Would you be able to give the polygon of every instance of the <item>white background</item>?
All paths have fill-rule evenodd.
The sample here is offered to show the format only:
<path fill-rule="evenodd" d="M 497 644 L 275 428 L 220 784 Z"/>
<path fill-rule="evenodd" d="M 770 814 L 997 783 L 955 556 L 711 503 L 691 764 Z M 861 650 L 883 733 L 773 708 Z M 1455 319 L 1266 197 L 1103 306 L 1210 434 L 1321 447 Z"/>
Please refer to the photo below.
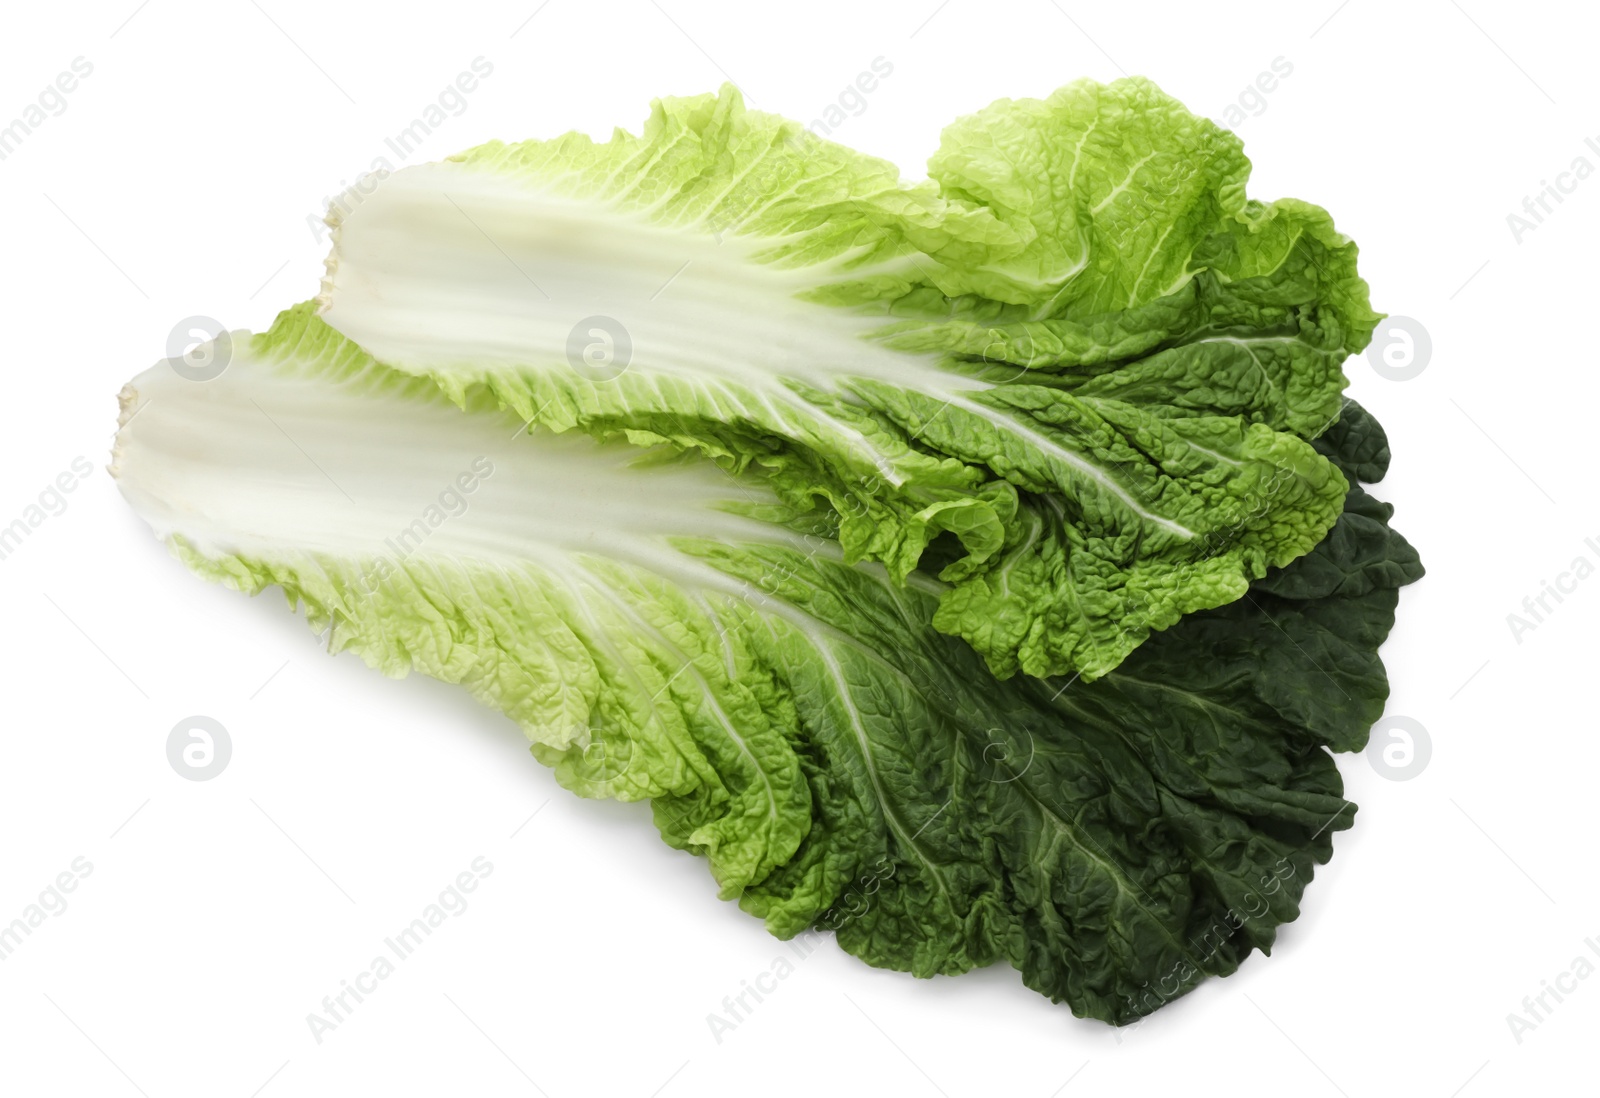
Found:
<path fill-rule="evenodd" d="M 730 1094 L 1054 1095 L 1128 1093 L 1488 1096 L 1593 1089 L 1600 978 L 1590 979 L 1518 1043 L 1506 1019 L 1600 938 L 1593 801 L 1600 766 L 1593 669 L 1600 578 L 1588 579 L 1519 643 L 1506 619 L 1581 554 L 1600 563 L 1600 510 L 1594 500 L 1598 174 L 1518 242 L 1506 217 L 1581 154 L 1600 169 L 1596 26 L 1574 5 L 1348 1 L 1303 6 L 1038 2 L 715 4 L 701 0 L 345 5 L 306 0 L 122 1 L 13 8 L 0 39 L 0 124 L 17 115 L 80 55 L 94 71 L 0 166 L 0 288 L 4 325 L 0 526 L 13 520 L 80 454 L 96 469 L 0 568 L 5 684 L 0 751 L 0 923 L 15 917 L 80 855 L 94 867 L 55 915 L 0 964 L 0 1090 L 14 1094 Z M 785 949 L 732 905 L 718 902 L 703 864 L 660 843 L 643 807 L 581 801 L 558 789 L 509 722 L 431 680 L 387 681 L 350 656 L 329 659 L 275 593 L 252 602 L 187 575 L 124 506 L 103 470 L 120 384 L 162 356 L 173 325 L 196 313 L 255 330 L 316 289 L 323 249 L 306 221 L 479 55 L 495 70 L 413 159 L 433 159 L 483 141 L 638 128 L 652 96 L 704 92 L 732 78 L 755 107 L 812 120 L 880 55 L 894 71 L 834 136 L 920 174 L 944 124 L 999 97 L 1041 96 L 1071 79 L 1141 73 L 1214 118 L 1280 56 L 1294 71 L 1238 129 L 1257 167 L 1251 193 L 1323 203 L 1355 239 L 1378 308 L 1417 319 L 1431 335 L 1432 357 L 1416 379 L 1398 383 L 1353 359 L 1350 392 L 1380 415 L 1394 443 L 1394 472 L 1379 489 L 1430 569 L 1405 595 L 1385 656 L 1395 688 L 1388 713 L 1420 720 L 1432 738 L 1432 762 L 1410 782 L 1385 781 L 1363 755 L 1339 760 L 1360 814 L 1274 951 L 1121 1033 L 1048 1004 L 1004 968 L 930 982 L 870 969 L 827 944 L 719 1044 L 705 1018 Z M 495 867 L 465 910 L 318 1045 L 305 1019 L 480 854 Z M 167 731 L 191 713 L 215 717 L 232 733 L 233 761 L 214 781 L 186 782 L 167 764 Z"/>

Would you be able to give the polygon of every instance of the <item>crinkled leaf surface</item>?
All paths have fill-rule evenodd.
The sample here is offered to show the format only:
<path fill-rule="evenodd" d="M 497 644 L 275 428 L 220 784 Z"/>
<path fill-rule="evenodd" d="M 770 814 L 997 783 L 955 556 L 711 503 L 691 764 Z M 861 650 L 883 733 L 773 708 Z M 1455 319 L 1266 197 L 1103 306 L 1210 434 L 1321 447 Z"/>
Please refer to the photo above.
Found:
<path fill-rule="evenodd" d="M 336 231 L 319 310 L 325 320 L 391 368 L 431 380 L 464 407 L 487 399 L 540 426 L 704 452 L 731 472 L 757 469 L 789 508 L 829 513 L 847 561 L 877 561 L 901 581 L 943 540 L 936 628 L 969 641 L 997 674 L 1103 676 L 1153 631 L 1240 597 L 1251 581 L 1311 550 L 1335 524 L 1348 482 L 1309 442 L 1339 415 L 1343 358 L 1365 346 L 1375 321 L 1351 244 L 1319 208 L 1290 199 L 1265 205 L 1245 197 L 1248 163 L 1235 136 L 1192 114 L 1144 80 L 1072 84 L 1044 100 L 1002 101 L 947 128 L 924 183 L 906 184 L 892 165 L 816 138 L 795 123 L 746 109 L 736 92 L 657 101 L 641 133 L 486 145 L 454 158 L 361 182 L 329 214 Z"/>
<path fill-rule="evenodd" d="M 236 334 L 232 362 L 216 380 L 195 384 L 161 363 L 125 388 L 113 470 L 127 499 L 195 572 L 252 594 L 279 585 L 331 644 L 394 676 L 418 671 L 459 685 L 516 721 L 563 785 L 584 796 L 650 800 L 664 840 L 706 858 L 720 890 L 784 938 L 821 926 L 866 962 L 932 977 L 1006 960 L 1035 989 L 1082 1015 L 1125 1024 L 1272 944 L 1276 926 L 1295 917 L 1305 886 L 1353 815 L 1328 749 L 1357 747 L 1388 691 L 1376 650 L 1391 626 L 1397 587 L 1421 574 L 1414 552 L 1387 526 L 1388 509 L 1354 489 L 1330 536 L 1308 555 L 1256 581 L 1247 597 L 1161 632 L 1097 682 L 991 677 L 972 647 L 931 627 L 947 585 L 917 572 L 899 584 L 879 565 L 848 562 L 832 538 L 839 516 L 794 506 L 766 480 L 700 459 L 526 426 L 485 391 L 446 401 L 433 381 L 388 369 L 301 309 L 258 338 Z M 1319 445 L 1347 469 L 1373 462 L 1374 423 L 1330 434 Z"/>

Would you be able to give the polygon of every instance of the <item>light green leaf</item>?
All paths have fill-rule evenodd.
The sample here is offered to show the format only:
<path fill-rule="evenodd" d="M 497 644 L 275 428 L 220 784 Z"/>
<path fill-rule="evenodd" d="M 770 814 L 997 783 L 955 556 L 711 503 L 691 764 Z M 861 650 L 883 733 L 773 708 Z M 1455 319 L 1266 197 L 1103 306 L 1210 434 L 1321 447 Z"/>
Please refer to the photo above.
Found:
<path fill-rule="evenodd" d="M 1374 321 L 1351 246 L 1320 209 L 1290 200 L 1263 207 L 1243 195 L 1248 166 L 1235 139 L 1139 80 L 1073 84 L 1044 101 L 1004 101 L 951 126 L 923 184 L 906 185 L 892 166 L 813 137 L 797 124 L 745 109 L 736 92 L 657 102 L 641 134 L 490 145 L 357 188 L 339 206 L 320 315 L 390 368 L 430 380 L 462 406 L 487 399 L 540 426 L 702 452 L 731 472 L 758 469 L 788 507 L 824 511 L 848 560 L 880 561 L 897 581 L 937 555 L 950 586 L 936 624 L 975 645 L 996 673 L 1104 675 L 1149 635 L 1191 612 L 1236 600 L 1252 580 L 1310 550 L 1336 521 L 1347 482 L 1306 443 L 1339 415 L 1343 359 L 1365 344 Z M 270 339 L 299 340 L 304 329 L 286 321 Z"/>
<path fill-rule="evenodd" d="M 518 723 L 562 785 L 584 796 L 650 800 L 664 840 L 707 858 L 719 890 L 785 938 L 821 927 L 866 962 L 928 976 L 1006 961 L 1034 988 L 1079 1014 L 1124 1024 L 1268 947 L 1353 815 L 1327 747 L 1357 747 L 1388 691 L 1376 651 L 1392 621 L 1396 587 L 1421 574 L 1414 554 L 1387 526 L 1387 509 L 1359 494 L 1316 552 L 1257 583 L 1251 598 L 1195 616 L 1156 637 L 1096 683 L 992 678 L 970 646 L 931 627 L 946 586 L 918 572 L 897 584 L 879 565 L 851 564 L 763 479 L 697 458 L 526 426 L 483 392 L 452 406 L 432 383 L 389 370 L 316 320 L 292 313 L 268 335 L 233 334 L 234 358 L 214 381 L 192 383 L 161 362 L 126 387 L 112 470 L 125 497 L 192 570 L 253 595 L 277 585 L 329 641 L 391 676 L 418 671 L 458 685 Z M 1335 434 L 1339 462 L 1365 461 L 1375 424 Z"/>

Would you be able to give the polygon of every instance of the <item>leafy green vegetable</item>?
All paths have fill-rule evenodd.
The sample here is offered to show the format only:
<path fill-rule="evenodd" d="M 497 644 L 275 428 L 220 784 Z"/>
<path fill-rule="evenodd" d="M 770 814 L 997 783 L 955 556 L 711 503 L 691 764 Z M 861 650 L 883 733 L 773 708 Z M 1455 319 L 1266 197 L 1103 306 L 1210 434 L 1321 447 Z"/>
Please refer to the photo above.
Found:
<path fill-rule="evenodd" d="M 1388 690 L 1376 650 L 1391 626 L 1398 587 L 1422 574 L 1414 552 L 1388 525 L 1389 509 L 1352 488 L 1330 535 L 1302 558 L 1259 579 L 1244 598 L 1159 633 L 1096 682 L 989 676 L 972 647 L 931 627 L 950 585 L 915 571 L 901 584 L 881 566 L 846 562 L 831 512 L 793 504 L 782 481 L 680 453 L 552 432 L 498 406 L 503 387 L 461 387 L 452 406 L 433 381 L 390 369 L 300 307 L 260 336 L 233 335 L 233 360 L 217 379 L 194 384 L 161 363 L 125 387 L 112 471 L 129 502 L 195 572 L 252 594 L 279 585 L 330 643 L 392 676 L 417 671 L 460 685 L 517 721 L 562 785 L 584 796 L 650 800 L 665 841 L 705 857 L 721 891 L 785 938 L 820 924 L 864 961 L 931 977 L 1007 960 L 1031 987 L 1087 1016 L 1127 1023 L 1269 945 L 1353 813 L 1328 750 L 1359 747 Z M 1387 451 L 1376 423 L 1352 406 L 1317 446 L 1338 466 L 1380 476 Z"/>
<path fill-rule="evenodd" d="M 533 425 L 700 451 L 732 474 L 754 469 L 791 512 L 812 512 L 831 525 L 847 561 L 878 561 L 899 581 L 933 558 L 940 563 L 935 627 L 972 643 L 996 674 L 1104 676 L 1154 631 L 1241 597 L 1250 582 L 1306 553 L 1330 531 L 1346 498 L 1347 479 L 1308 444 L 1339 415 L 1345 358 L 1365 346 L 1375 322 L 1351 244 L 1320 209 L 1291 199 L 1265 205 L 1244 195 L 1249 166 L 1238 140 L 1139 79 L 1070 85 L 1044 100 L 1002 101 L 947 128 L 925 183 L 905 184 L 892 165 L 815 138 L 796 123 L 745 109 L 737 93 L 657 101 L 641 134 L 486 145 L 444 162 L 407 168 L 341 202 L 320 307 L 324 320 L 392 369 L 433 381 L 463 407 L 488 399 Z"/>
<path fill-rule="evenodd" d="M 1377 422 L 1343 397 L 1342 360 L 1365 345 L 1375 321 L 1350 243 L 1315 206 L 1249 201 L 1239 142 L 1140 80 L 1073 84 L 1045 100 L 1003 101 L 950 126 L 922 184 L 723 94 L 658 102 L 641 135 L 490 145 L 363 186 L 340 205 L 324 291 L 256 336 L 235 332 L 220 376 L 194 383 L 161 363 L 126 387 L 112 468 L 127 499 L 192 570 L 252 594 L 278 585 L 318 632 L 391 676 L 417 671 L 457 684 L 517 722 L 561 784 L 584 796 L 650 801 L 664 840 L 706 858 L 719 890 L 784 938 L 820 926 L 866 962 L 932 977 L 1006 960 L 1030 986 L 1082 1015 L 1124 1024 L 1266 949 L 1353 816 L 1330 751 L 1360 749 L 1388 694 L 1378 650 L 1420 561 L 1359 483 L 1383 476 L 1389 448 Z"/>

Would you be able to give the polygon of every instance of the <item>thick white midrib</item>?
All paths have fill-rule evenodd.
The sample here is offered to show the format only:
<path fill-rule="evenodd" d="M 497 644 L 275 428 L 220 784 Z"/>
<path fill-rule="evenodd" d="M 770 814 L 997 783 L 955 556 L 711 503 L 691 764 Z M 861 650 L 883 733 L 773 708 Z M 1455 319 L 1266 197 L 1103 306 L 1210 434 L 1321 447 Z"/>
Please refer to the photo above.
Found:
<path fill-rule="evenodd" d="M 466 573 L 485 568 L 525 581 L 531 570 L 569 574 L 589 556 L 639 568 L 694 594 L 716 593 L 820 636 L 821 623 L 800 609 L 701 560 L 674 542 L 681 537 L 741 546 L 774 546 L 846 568 L 837 543 L 806 538 L 780 527 L 721 510 L 719 505 L 741 494 L 766 498 L 759 486 L 737 481 L 705 462 L 621 471 L 598 482 L 621 483 L 644 500 L 664 493 L 680 513 L 672 529 L 638 529 L 623 522 L 610 531 L 558 527 L 563 488 L 529 498 L 518 487 L 545 486 L 564 472 L 597 460 L 603 474 L 644 452 L 627 446 L 606 446 L 585 436 L 518 433 L 515 416 L 461 411 L 442 400 L 423 401 L 297 375 L 301 363 L 263 360 L 242 349 L 221 378 L 205 383 L 182 380 L 164 362 L 133 381 L 128 399 L 141 409 L 118 433 L 116 474 L 123 493 L 162 538 L 180 537 L 213 560 L 229 556 L 320 569 L 322 562 L 363 568 L 380 559 L 396 563 L 388 541 L 415 519 L 428 501 L 415 495 L 447 484 L 473 453 L 489 455 L 497 469 L 476 488 L 465 515 L 450 517 L 404 558 L 404 565 Z M 411 460 L 407 495 L 386 499 L 384 513 L 375 517 L 366 482 L 346 480 L 358 503 L 353 508 L 310 463 L 329 454 L 359 419 L 377 425 L 383 446 L 362 449 L 362 460 L 379 469 L 400 458 Z M 522 524 L 513 537 L 495 525 L 508 518 Z M 884 583 L 890 582 L 879 566 L 856 565 Z M 912 586 L 937 592 L 940 585 L 917 577 Z M 330 464 L 327 470 L 342 479 L 349 465 Z M 622 494 L 615 511 L 633 516 Z M 530 510 L 550 523 L 527 525 Z M 559 539 L 540 538 L 543 531 L 560 531 Z M 275 425 L 261 411 L 275 410 Z"/>
<path fill-rule="evenodd" d="M 834 434 L 849 452 L 868 459 L 891 484 L 901 481 L 892 459 L 857 429 L 801 400 L 786 384 L 790 378 L 825 391 L 838 391 L 842 379 L 859 375 L 917 391 L 950 380 L 933 356 L 890 350 L 870 337 L 886 320 L 808 302 L 797 296 L 835 276 L 838 261 L 805 269 L 782 269 L 755 256 L 773 240 L 729 236 L 720 243 L 698 225 L 656 225 L 638 211 L 619 212 L 615 198 L 579 201 L 522 178 L 474 165 L 445 163 L 405 169 L 388 178 L 335 228 L 323 303 L 324 319 L 387 364 L 407 372 L 458 376 L 464 367 L 491 373 L 504 366 L 565 381 L 568 332 L 582 316 L 612 316 L 628 330 L 635 350 L 627 370 L 720 384 L 742 404 L 787 406 L 804 421 Z M 852 269 L 847 277 L 862 278 L 877 267 Z M 579 390 L 587 380 L 574 371 L 569 378 Z M 529 279 L 546 292 L 546 300 L 532 293 Z"/>
<path fill-rule="evenodd" d="M 1059 461 L 1122 502 L 1125 507 L 1146 522 L 1164 528 L 1185 538 L 1196 537 L 1195 531 L 1146 509 L 1124 488 L 1109 477 L 1104 470 L 1044 435 L 1026 426 L 1018 419 L 961 396 L 953 391 L 944 391 L 935 397 L 986 421 L 1001 431 L 1018 435 L 1043 453 Z"/>
<path fill-rule="evenodd" d="M 706 394 L 707 398 L 746 413 L 755 424 L 800 445 L 813 445 L 816 437 L 830 438 L 840 452 L 865 462 L 888 484 L 899 488 L 906 480 L 892 456 L 855 426 L 799 395 L 777 374 L 753 374 L 746 380 L 716 375 L 692 376 L 677 370 L 661 370 L 658 375 L 665 380 L 686 381 Z M 542 376 L 575 393 L 603 396 L 606 381 L 595 382 L 571 372 L 571 366 L 552 357 L 542 360 L 529 356 L 490 367 L 498 384 L 524 385 L 527 377 Z M 393 341 L 382 341 L 387 356 L 383 364 L 409 374 L 418 374 L 449 382 L 462 381 L 458 367 L 397 351 Z M 656 412 L 691 411 L 668 404 L 663 396 L 651 405 L 643 402 L 632 410 Z M 480 348 L 461 347 L 460 361 L 475 361 L 486 352 Z M 835 385 L 862 375 L 850 369 L 839 370 Z M 635 363 L 630 369 L 650 372 L 648 363 Z M 950 378 L 942 371 L 928 373 L 946 383 Z"/>
<path fill-rule="evenodd" d="M 645 451 L 619 444 L 605 446 L 584 436 L 517 433 L 515 416 L 463 412 L 442 401 L 421 401 L 335 382 L 296 378 L 293 370 L 238 351 L 222 377 L 208 382 L 187 382 L 162 363 L 134 380 L 128 397 L 142 409 L 118 432 L 116 470 L 120 488 L 161 537 L 180 536 L 204 553 L 276 560 L 316 557 L 358 562 L 438 561 L 520 570 L 531 561 L 559 561 L 563 555 L 588 553 L 637 564 L 687 585 L 741 596 L 747 588 L 672 546 L 673 537 L 702 537 L 738 544 L 772 544 L 803 552 L 810 548 L 799 534 L 723 509 L 730 503 L 772 501 L 759 483 L 737 482 L 707 462 L 630 469 Z M 419 544 L 400 537 L 480 455 L 495 466 L 465 498 L 465 511 L 428 528 Z"/>

